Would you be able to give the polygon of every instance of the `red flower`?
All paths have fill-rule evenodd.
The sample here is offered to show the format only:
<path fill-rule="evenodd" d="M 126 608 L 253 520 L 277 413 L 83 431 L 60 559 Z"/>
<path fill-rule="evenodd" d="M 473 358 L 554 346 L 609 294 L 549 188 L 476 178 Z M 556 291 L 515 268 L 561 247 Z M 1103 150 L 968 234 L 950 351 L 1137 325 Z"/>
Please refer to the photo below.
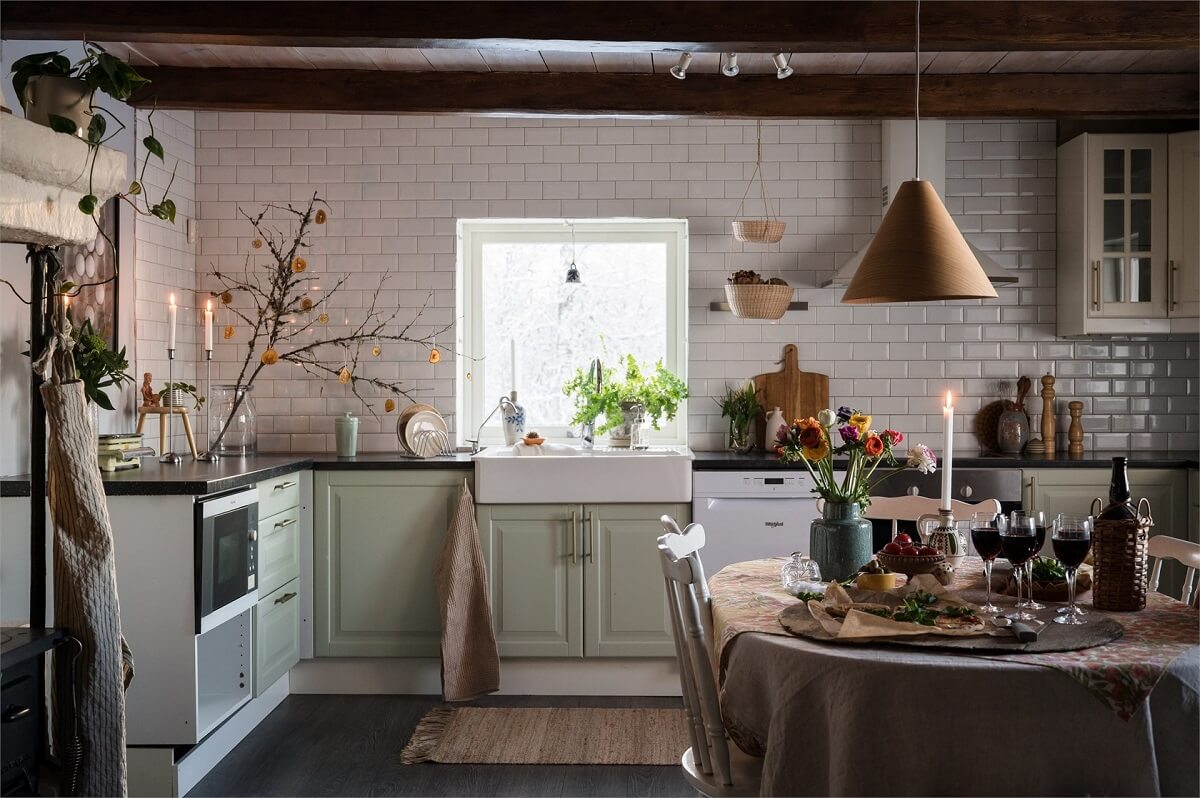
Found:
<path fill-rule="evenodd" d="M 886 429 L 883 434 L 888 440 L 892 446 L 898 446 L 904 439 L 904 435 L 896 430 Z"/>
<path fill-rule="evenodd" d="M 808 427 L 802 430 L 799 437 L 800 444 L 805 447 L 810 448 L 815 448 L 821 445 L 824 436 L 821 429 L 818 425 L 817 427 Z"/>
<path fill-rule="evenodd" d="M 884 453 L 884 441 L 876 434 L 870 434 L 865 441 L 865 450 L 867 455 L 871 457 L 878 457 Z"/>

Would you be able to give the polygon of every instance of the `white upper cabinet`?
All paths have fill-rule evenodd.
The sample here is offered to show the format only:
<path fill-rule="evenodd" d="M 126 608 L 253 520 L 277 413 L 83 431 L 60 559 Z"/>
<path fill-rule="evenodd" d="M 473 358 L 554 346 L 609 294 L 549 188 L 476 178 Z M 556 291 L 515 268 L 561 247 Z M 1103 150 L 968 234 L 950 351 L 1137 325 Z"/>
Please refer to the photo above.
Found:
<path fill-rule="evenodd" d="M 1179 232 L 1192 237 L 1191 264 L 1195 264 L 1195 222 L 1187 224 L 1179 213 L 1169 209 L 1173 175 L 1190 176 L 1192 197 L 1197 177 L 1194 166 L 1188 174 L 1171 161 L 1171 138 L 1165 134 L 1113 135 L 1083 134 L 1058 147 L 1058 334 L 1064 336 L 1099 334 L 1158 334 L 1172 332 L 1171 305 L 1181 315 L 1197 315 L 1196 305 L 1184 312 L 1184 296 L 1174 292 L 1184 290 L 1183 267 L 1172 275 L 1169 241 Z M 1179 188 L 1183 195 L 1189 190 L 1185 184 Z"/>
<path fill-rule="evenodd" d="M 1168 304 L 1168 315 L 1172 320 L 1172 331 L 1196 331 L 1200 326 L 1200 218 L 1200 131 L 1191 131 L 1170 135 L 1169 141 L 1170 175 L 1169 179 Z M 1185 319 L 1182 325 L 1177 322 Z"/>

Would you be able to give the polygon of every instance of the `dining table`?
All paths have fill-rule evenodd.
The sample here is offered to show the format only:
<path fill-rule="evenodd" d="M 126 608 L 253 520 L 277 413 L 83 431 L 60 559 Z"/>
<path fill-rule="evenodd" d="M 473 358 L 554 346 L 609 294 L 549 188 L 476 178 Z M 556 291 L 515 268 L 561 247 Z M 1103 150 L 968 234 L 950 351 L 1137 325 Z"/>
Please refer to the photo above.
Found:
<path fill-rule="evenodd" d="M 966 795 L 1046 796 L 1069 795 L 1200 795 L 1200 612 L 1164 594 L 1150 593 L 1142 611 L 1105 613 L 1081 601 L 1090 621 L 1111 617 L 1123 627 L 1119 638 L 1084 650 L 1059 652 L 965 651 L 911 647 L 887 642 L 839 642 L 796 636 L 782 626 L 778 615 L 799 602 L 781 586 L 782 557 L 731 564 L 710 577 L 714 656 L 719 665 L 721 710 L 730 738 L 748 755 L 763 757 L 761 795 Z M 962 561 L 949 588 L 965 599 L 982 603 L 983 568 L 977 556 Z M 993 592 L 993 601 L 1008 611 L 1016 599 Z M 1047 603 L 1038 618 L 1049 621 L 1061 604 Z M 1040 634 L 1048 638 L 1064 627 L 1048 622 Z"/>

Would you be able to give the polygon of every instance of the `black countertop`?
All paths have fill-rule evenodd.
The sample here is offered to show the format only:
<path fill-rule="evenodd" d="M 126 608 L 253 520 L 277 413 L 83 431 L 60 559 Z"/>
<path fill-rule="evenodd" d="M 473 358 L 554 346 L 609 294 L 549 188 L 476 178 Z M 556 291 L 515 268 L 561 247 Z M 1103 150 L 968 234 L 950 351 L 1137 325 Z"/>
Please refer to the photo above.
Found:
<path fill-rule="evenodd" d="M 955 468 L 1110 468 L 1114 456 L 1128 456 L 1130 468 L 1197 468 L 1200 463 L 1200 453 L 1179 451 L 1098 451 L 1086 453 L 1081 457 L 1071 458 L 1064 451 L 1051 455 L 955 455 L 953 463 Z M 802 464 L 784 464 L 772 453 L 757 450 L 745 455 L 731 452 L 694 452 L 693 470 L 745 470 L 804 469 Z"/>
<path fill-rule="evenodd" d="M 393 453 L 365 453 L 353 458 L 341 458 L 325 453 L 296 453 L 292 454 L 261 454 L 243 458 L 227 456 L 216 463 L 201 463 L 187 458 L 178 466 L 162 465 L 152 458 L 144 459 L 141 468 L 104 474 L 103 478 L 106 495 L 200 495 L 216 493 L 305 469 L 326 470 L 384 470 L 471 469 L 473 465 L 469 452 L 426 459 L 406 458 Z M 1137 450 L 1133 452 L 1090 452 L 1079 458 L 1069 458 L 1064 452 L 1052 457 L 1043 455 L 1001 456 L 955 456 L 954 465 L 958 468 L 1110 468 L 1112 456 L 1127 455 L 1130 468 L 1198 468 L 1200 453 Z M 744 455 L 727 452 L 698 452 L 694 453 L 693 470 L 744 470 L 803 469 L 802 465 L 783 465 L 775 455 L 759 451 Z M 0 497 L 22 497 L 31 494 L 28 474 L 0 478 Z"/>

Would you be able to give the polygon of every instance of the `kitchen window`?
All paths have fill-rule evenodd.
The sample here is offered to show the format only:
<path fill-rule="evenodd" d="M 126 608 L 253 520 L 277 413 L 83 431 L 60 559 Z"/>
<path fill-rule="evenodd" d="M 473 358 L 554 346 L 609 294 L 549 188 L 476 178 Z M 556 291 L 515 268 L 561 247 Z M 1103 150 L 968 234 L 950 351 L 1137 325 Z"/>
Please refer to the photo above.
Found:
<path fill-rule="evenodd" d="M 686 381 L 687 279 L 687 220 L 608 219 L 604 220 L 459 220 L 457 303 L 458 315 L 457 432 L 459 444 L 471 439 L 500 398 L 515 388 L 528 417 L 526 428 L 558 441 L 577 440 L 579 430 L 568 425 L 575 408 L 561 388 L 578 368 L 587 369 L 593 357 L 600 357 L 606 367 L 614 366 L 627 352 L 651 367 L 660 358 L 666 367 Z M 662 444 L 686 444 L 686 408 L 683 404 L 674 422 L 663 420 L 651 439 Z M 482 431 L 481 444 L 503 442 L 498 412 Z M 580 282 L 566 282 L 573 262 Z"/>

